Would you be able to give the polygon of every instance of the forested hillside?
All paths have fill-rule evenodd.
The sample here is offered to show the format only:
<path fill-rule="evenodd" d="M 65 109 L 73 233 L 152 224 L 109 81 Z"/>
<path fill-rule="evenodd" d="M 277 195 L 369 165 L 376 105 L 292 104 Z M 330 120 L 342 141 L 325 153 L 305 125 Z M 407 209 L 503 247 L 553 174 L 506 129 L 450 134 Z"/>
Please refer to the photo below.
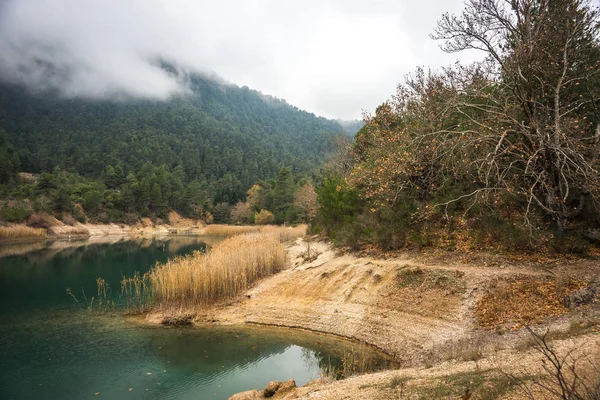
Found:
<path fill-rule="evenodd" d="M 3 156 L 0 176 L 3 199 L 35 198 L 41 194 L 49 198 L 49 209 L 68 212 L 76 202 L 83 205 L 86 212 L 96 210 L 111 211 L 111 220 L 121 220 L 126 213 L 151 216 L 173 209 L 192 216 L 198 207 L 205 209 L 219 203 L 233 204 L 244 199 L 249 188 L 256 182 L 275 178 L 282 166 L 288 167 L 296 177 L 306 175 L 320 165 L 343 129 L 338 123 L 298 109 L 281 100 L 250 90 L 194 74 L 186 77 L 190 92 L 165 101 L 119 99 L 114 101 L 60 98 L 56 93 L 32 93 L 20 87 L 4 83 L 0 87 L 0 147 Z M 41 174 L 45 186 L 27 184 L 17 179 L 17 172 Z M 61 197 L 71 200 L 64 210 L 55 203 L 59 191 L 66 191 Z"/>

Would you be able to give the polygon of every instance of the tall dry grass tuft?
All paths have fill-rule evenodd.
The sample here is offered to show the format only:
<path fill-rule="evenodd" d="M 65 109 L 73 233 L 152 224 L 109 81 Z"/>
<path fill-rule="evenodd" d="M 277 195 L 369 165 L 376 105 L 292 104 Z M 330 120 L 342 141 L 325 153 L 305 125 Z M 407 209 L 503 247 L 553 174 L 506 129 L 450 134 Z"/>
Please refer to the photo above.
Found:
<path fill-rule="evenodd" d="M 178 257 L 156 266 L 143 276 L 135 275 L 131 278 L 124 278 L 121 283 L 122 291 L 127 305 L 137 311 L 145 311 L 149 306 L 148 302 L 153 306 L 172 308 L 177 307 L 190 307 L 236 296 L 246 290 L 257 280 L 280 271 L 286 266 L 286 252 L 277 237 L 267 234 L 250 234 L 229 238 L 218 244 L 208 253 L 196 252 L 188 256 Z"/>
<path fill-rule="evenodd" d="M 202 232 L 203 235 L 216 236 L 232 236 L 250 233 L 255 233 L 260 232 L 261 226 L 241 226 L 229 225 L 213 224 L 205 227 Z"/>
<path fill-rule="evenodd" d="M 278 225 L 246 226 L 222 225 L 215 224 L 207 226 L 201 233 L 205 235 L 216 236 L 233 236 L 251 233 L 259 233 L 276 237 L 281 243 L 305 236 L 307 227 L 304 223 L 295 227 L 277 226 Z"/>
<path fill-rule="evenodd" d="M 260 232 L 263 234 L 272 236 L 279 240 L 282 243 L 302 237 L 306 236 L 307 227 L 304 223 L 295 227 L 291 227 L 275 226 L 271 225 L 263 226 Z"/>
<path fill-rule="evenodd" d="M 0 227 L 0 240 L 27 239 L 43 239 L 47 237 L 46 230 L 41 228 L 34 228 L 26 226 L 20 225 L 8 225 L 10 226 Z"/>

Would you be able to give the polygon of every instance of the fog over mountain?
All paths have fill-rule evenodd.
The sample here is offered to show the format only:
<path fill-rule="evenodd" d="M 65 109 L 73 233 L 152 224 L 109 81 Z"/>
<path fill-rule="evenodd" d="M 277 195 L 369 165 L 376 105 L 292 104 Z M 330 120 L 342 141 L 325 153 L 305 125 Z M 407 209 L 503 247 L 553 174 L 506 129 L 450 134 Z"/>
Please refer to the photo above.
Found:
<path fill-rule="evenodd" d="M 332 118 L 360 119 L 362 110 L 371 110 L 391 95 L 402 76 L 418 65 L 443 66 L 454 61 L 456 56 L 443 54 L 428 36 L 442 12 L 460 12 L 462 0 L 420 2 L 385 0 L 376 1 L 340 0 L 275 1 L 269 0 L 211 2 L 186 0 L 134 0 L 130 1 L 108 0 L 2 0 L 0 4 L 0 78 L 25 84 L 33 90 L 56 88 L 66 97 L 117 98 L 137 97 L 162 99 L 187 90 L 184 82 L 158 67 L 156 59 L 166 59 L 185 70 L 217 74 L 229 82 L 250 87 L 286 100 L 290 103 L 314 113 Z"/>

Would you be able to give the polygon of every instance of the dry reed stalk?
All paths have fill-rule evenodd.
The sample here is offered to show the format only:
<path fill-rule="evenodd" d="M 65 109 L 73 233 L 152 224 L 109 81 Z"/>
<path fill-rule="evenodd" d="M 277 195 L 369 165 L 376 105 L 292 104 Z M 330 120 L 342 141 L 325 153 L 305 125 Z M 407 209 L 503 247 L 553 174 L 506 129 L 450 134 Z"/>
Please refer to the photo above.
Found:
<path fill-rule="evenodd" d="M 46 230 L 41 228 L 34 228 L 26 226 L 20 225 L 9 225 L 11 226 L 0 227 L 0 240 L 24 239 L 29 238 L 38 238 L 42 239 L 47 237 Z"/>
<path fill-rule="evenodd" d="M 267 234 L 249 234 L 229 238 L 218 244 L 208 253 L 196 252 L 190 255 L 175 258 L 156 266 L 143 276 L 135 275 L 131 278 L 124 278 L 122 282 L 122 291 L 128 304 L 141 311 L 145 310 L 149 303 L 162 308 L 187 307 L 213 302 L 222 299 L 234 297 L 246 290 L 259 279 L 280 271 L 286 266 L 286 250 L 275 236 Z"/>
<path fill-rule="evenodd" d="M 202 233 L 205 235 L 218 236 L 233 236 L 251 233 L 259 233 L 275 237 L 282 243 L 287 241 L 296 239 L 305 236 L 307 227 L 304 223 L 295 227 L 290 227 L 273 225 L 253 226 L 216 225 L 210 225 L 205 228 Z"/>
<path fill-rule="evenodd" d="M 214 224 L 207 226 L 203 229 L 202 234 L 212 236 L 233 236 L 242 234 L 259 232 L 261 227 L 259 226 L 244 226 L 228 225 Z"/>

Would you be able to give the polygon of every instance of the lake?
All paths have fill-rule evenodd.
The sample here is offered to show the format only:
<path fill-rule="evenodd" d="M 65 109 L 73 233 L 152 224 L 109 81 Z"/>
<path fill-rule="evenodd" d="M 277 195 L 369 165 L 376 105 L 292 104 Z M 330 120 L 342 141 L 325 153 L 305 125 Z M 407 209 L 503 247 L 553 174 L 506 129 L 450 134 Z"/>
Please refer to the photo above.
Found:
<path fill-rule="evenodd" d="M 225 399 L 239 391 L 263 388 L 269 381 L 295 379 L 299 386 L 322 376 L 324 369 L 341 368 L 344 360 L 360 360 L 359 365 L 379 370 L 390 364 L 390 359 L 365 346 L 335 338 L 286 329 L 243 326 L 170 327 L 148 324 L 140 317 L 125 316 L 118 311 L 120 278 L 138 271 L 143 273 L 157 263 L 172 257 L 206 249 L 219 240 L 215 238 L 189 237 L 168 237 L 139 240 L 123 240 L 112 243 L 66 242 L 3 245 L 0 252 L 0 399 L 218 399 Z M 105 313 L 90 312 L 87 307 L 92 296 L 96 295 L 96 280 L 100 276 L 110 284 L 117 310 Z"/>

